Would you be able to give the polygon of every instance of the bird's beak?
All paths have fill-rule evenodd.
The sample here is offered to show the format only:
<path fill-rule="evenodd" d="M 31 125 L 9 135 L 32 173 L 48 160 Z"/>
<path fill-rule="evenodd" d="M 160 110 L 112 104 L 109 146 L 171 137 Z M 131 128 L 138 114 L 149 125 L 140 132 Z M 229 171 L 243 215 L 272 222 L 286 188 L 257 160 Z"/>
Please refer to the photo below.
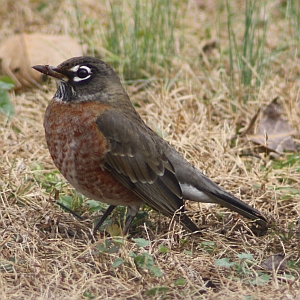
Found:
<path fill-rule="evenodd" d="M 37 66 L 33 66 L 32 68 L 46 75 L 48 75 L 57 79 L 64 80 L 64 81 L 68 81 L 68 77 L 63 74 L 60 72 L 59 72 L 57 68 L 52 66 L 46 65 L 35 65 Z"/>

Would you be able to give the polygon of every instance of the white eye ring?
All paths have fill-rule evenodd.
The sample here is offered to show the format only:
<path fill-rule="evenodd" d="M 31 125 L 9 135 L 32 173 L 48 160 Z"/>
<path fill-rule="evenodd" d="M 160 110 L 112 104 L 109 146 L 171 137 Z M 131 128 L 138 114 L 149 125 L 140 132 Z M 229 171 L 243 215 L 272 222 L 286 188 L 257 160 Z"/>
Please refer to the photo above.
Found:
<path fill-rule="evenodd" d="M 78 65 L 70 69 L 72 71 L 78 75 L 80 71 L 85 71 L 83 75 L 82 73 L 83 76 L 86 74 L 86 76 L 85 77 L 78 76 L 74 76 L 73 81 L 75 82 L 79 82 L 85 80 L 86 80 L 91 77 L 92 72 L 90 68 L 86 66 L 82 66 Z"/>

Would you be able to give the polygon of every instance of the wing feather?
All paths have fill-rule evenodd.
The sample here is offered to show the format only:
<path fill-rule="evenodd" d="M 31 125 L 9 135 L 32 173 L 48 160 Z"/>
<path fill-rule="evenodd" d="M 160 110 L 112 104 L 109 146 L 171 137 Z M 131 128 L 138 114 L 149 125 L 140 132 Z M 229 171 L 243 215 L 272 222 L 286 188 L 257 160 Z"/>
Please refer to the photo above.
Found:
<path fill-rule="evenodd" d="M 172 216 L 176 210 L 183 206 L 182 193 L 181 189 L 175 174 L 173 166 L 164 153 L 163 148 L 169 146 L 154 133 L 142 122 L 140 128 L 134 124 L 125 116 L 115 110 L 107 110 L 97 118 L 96 122 L 100 130 L 110 142 L 110 149 L 106 154 L 106 161 L 105 165 L 115 178 L 131 189 L 137 194 L 150 206 L 161 212 Z"/>

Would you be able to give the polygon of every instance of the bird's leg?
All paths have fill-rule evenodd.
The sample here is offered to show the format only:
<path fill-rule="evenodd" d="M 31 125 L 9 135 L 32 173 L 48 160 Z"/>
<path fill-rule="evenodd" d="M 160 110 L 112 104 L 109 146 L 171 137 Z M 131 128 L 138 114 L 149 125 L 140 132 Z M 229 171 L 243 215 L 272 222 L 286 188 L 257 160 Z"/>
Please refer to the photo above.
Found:
<path fill-rule="evenodd" d="M 136 216 L 139 210 L 140 206 L 140 205 L 136 206 L 128 206 L 127 216 L 126 217 L 125 226 L 123 230 L 123 235 L 126 235 L 128 231 L 130 226 L 131 226 L 132 222 Z"/>
<path fill-rule="evenodd" d="M 61 203 L 57 201 L 56 204 L 60 206 L 62 208 L 70 213 L 74 216 L 78 218 L 79 219 L 84 221 L 85 219 L 85 218 L 78 214 L 74 211 L 68 207 Z"/>
<path fill-rule="evenodd" d="M 123 234 L 124 236 L 126 235 L 128 231 L 130 226 L 131 226 L 132 221 L 134 220 L 135 216 L 131 215 L 128 214 L 126 217 L 125 226 L 123 230 Z"/>
<path fill-rule="evenodd" d="M 104 213 L 100 219 L 94 227 L 93 232 L 94 235 L 96 232 L 100 227 L 106 219 L 109 216 L 116 206 L 112 205 L 110 205 Z"/>

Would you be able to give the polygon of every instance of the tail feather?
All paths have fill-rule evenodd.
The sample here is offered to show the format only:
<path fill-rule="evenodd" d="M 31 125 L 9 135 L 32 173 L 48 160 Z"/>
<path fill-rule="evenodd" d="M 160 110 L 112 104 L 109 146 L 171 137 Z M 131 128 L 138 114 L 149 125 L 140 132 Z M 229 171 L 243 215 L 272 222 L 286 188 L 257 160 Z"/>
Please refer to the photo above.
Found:
<path fill-rule="evenodd" d="M 170 155 L 171 159 L 176 161 L 175 167 L 176 175 L 182 189 L 183 199 L 200 202 L 213 203 L 217 203 L 238 213 L 250 219 L 254 220 L 263 227 L 267 227 L 267 221 L 263 215 L 259 211 L 227 192 L 203 174 L 200 170 L 196 169 L 174 151 Z"/>
<path fill-rule="evenodd" d="M 263 215 L 258 210 L 243 202 L 234 196 L 228 193 L 224 194 L 224 191 L 222 194 L 218 194 L 217 192 L 212 195 L 215 197 L 215 202 L 240 214 L 243 216 L 256 221 L 256 223 L 262 226 L 263 227 L 267 227 L 267 221 Z"/>

